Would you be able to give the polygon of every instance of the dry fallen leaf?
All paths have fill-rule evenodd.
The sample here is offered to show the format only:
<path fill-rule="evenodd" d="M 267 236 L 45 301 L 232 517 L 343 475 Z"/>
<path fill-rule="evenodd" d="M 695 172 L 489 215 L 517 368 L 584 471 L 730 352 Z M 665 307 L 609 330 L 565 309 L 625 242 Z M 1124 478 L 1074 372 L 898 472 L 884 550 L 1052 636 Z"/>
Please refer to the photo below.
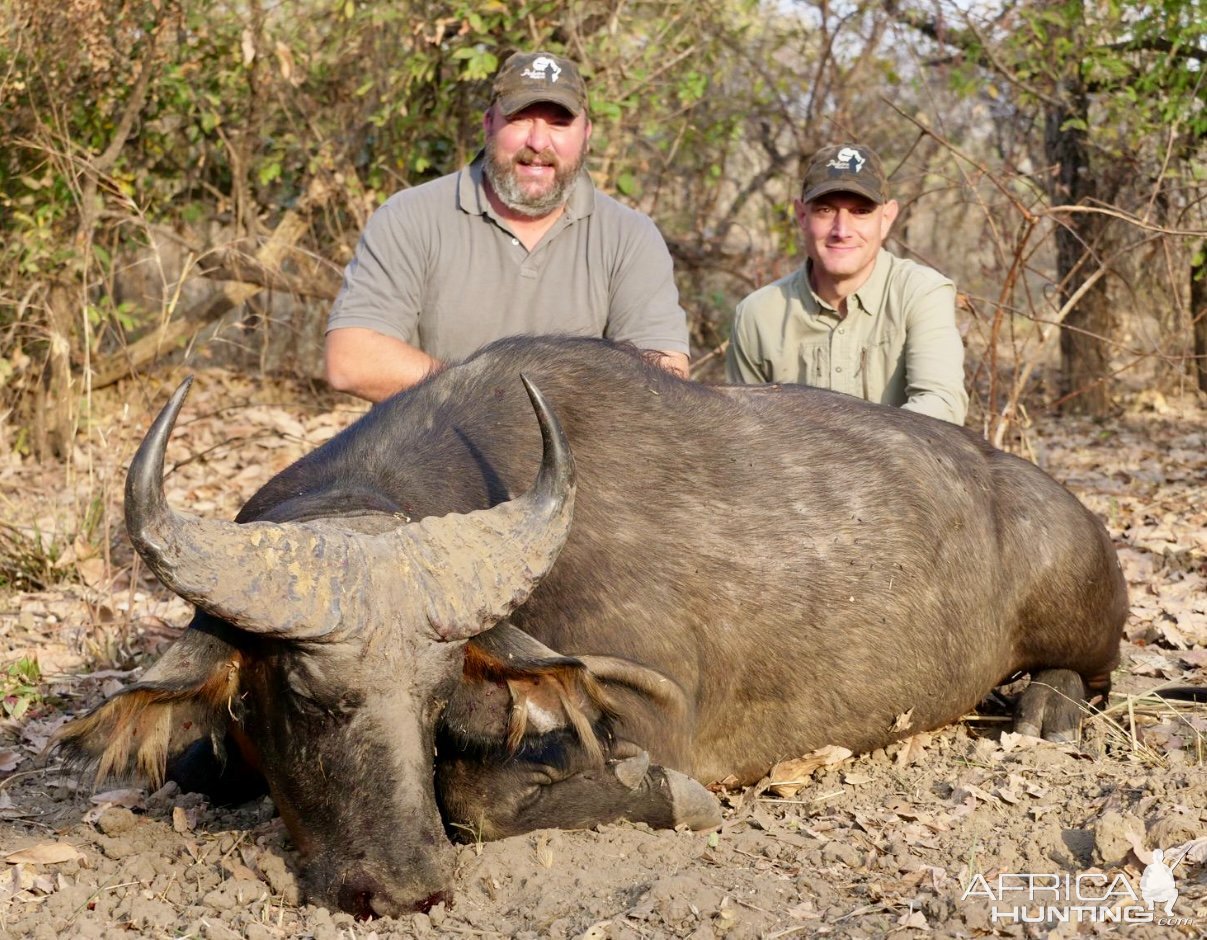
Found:
<path fill-rule="evenodd" d="M 610 934 L 608 929 L 613 922 L 610 920 L 603 920 L 592 925 L 580 935 L 580 940 L 605 940 Z"/>
<path fill-rule="evenodd" d="M 58 888 L 58 882 L 47 874 L 35 875 L 31 890 L 43 895 L 48 895 L 54 893 Z"/>
<path fill-rule="evenodd" d="M 814 903 L 811 899 L 807 899 L 788 909 L 785 913 L 790 917 L 801 920 L 819 920 L 821 916 L 817 911 Z"/>
<path fill-rule="evenodd" d="M 901 915 L 897 922 L 897 927 L 904 928 L 927 929 L 928 925 L 925 916 L 922 911 L 911 909 Z"/>
<path fill-rule="evenodd" d="M 970 796 L 981 802 L 989 804 L 996 804 L 999 802 L 997 798 L 978 786 L 970 783 L 959 783 L 953 791 L 952 797 L 955 801 L 960 803 L 964 802 L 966 798 Z"/>
<path fill-rule="evenodd" d="M 1020 797 L 1011 786 L 1001 786 L 994 791 L 995 795 L 1003 801 L 1012 805 L 1017 805 L 1020 801 Z"/>
<path fill-rule="evenodd" d="M 13 864 L 0 878 L 0 902 L 8 901 L 28 888 L 32 887 L 34 876 L 23 864 Z"/>
<path fill-rule="evenodd" d="M 552 868 L 554 863 L 554 852 L 543 837 L 538 836 L 536 841 L 535 852 L 538 862 L 545 868 Z"/>
<path fill-rule="evenodd" d="M 906 873 L 901 880 L 904 885 L 915 887 L 919 885 L 924 881 L 928 882 L 929 887 L 936 889 L 941 889 L 946 885 L 948 878 L 946 870 L 936 866 L 924 865 L 912 871 Z"/>
<path fill-rule="evenodd" d="M 827 745 L 801 757 L 777 763 L 772 767 L 769 776 L 770 782 L 767 791 L 782 798 L 791 798 L 800 790 L 816 770 L 841 763 L 851 757 L 852 753 L 849 749 L 839 746 Z"/>
<path fill-rule="evenodd" d="M 914 709 L 912 708 L 906 712 L 898 715 L 889 730 L 890 733 L 894 734 L 909 730 L 912 726 L 912 714 Z"/>
<path fill-rule="evenodd" d="M 90 824 L 96 823 L 107 810 L 114 807 L 118 807 L 133 810 L 140 810 L 145 809 L 145 795 L 141 789 L 126 788 L 107 791 L 91 796 L 90 800 L 95 806 L 83 816 L 83 821 Z"/>
<path fill-rule="evenodd" d="M 885 808 L 903 819 L 910 820 L 917 819 L 921 813 L 913 804 L 902 798 L 897 798 L 887 803 Z"/>
<path fill-rule="evenodd" d="M 77 572 L 84 583 L 91 587 L 99 588 L 105 584 L 109 573 L 110 567 L 102 557 L 93 557 L 80 560 L 75 566 Z"/>
<path fill-rule="evenodd" d="M 26 722 L 21 731 L 21 739 L 30 745 L 33 750 L 39 752 L 44 750 L 51 736 L 66 719 L 66 715 L 59 715 L 44 719 L 33 719 Z"/>
<path fill-rule="evenodd" d="M 82 861 L 86 858 L 77 848 L 67 843 L 44 843 L 6 854 L 3 859 L 10 864 L 57 864 L 75 860 Z"/>
<path fill-rule="evenodd" d="M 1128 669 L 1133 675 L 1172 678 L 1176 676 L 1179 671 L 1171 659 L 1172 653 L 1168 656 L 1153 649 L 1147 649 L 1134 652 L 1131 661 L 1128 665 Z"/>
<path fill-rule="evenodd" d="M 1000 736 L 999 741 L 1003 753 L 1008 753 L 1014 750 L 1021 750 L 1034 747 L 1042 743 L 1043 739 L 1020 733 L 1010 732 L 1003 732 Z"/>
<path fill-rule="evenodd" d="M 174 806 L 172 812 L 172 826 L 174 831 L 178 833 L 184 833 L 192 831 L 196 827 L 198 813 L 195 807 L 188 810 L 180 806 Z"/>
<path fill-rule="evenodd" d="M 221 864 L 223 869 L 234 879 L 248 881 L 263 881 L 258 872 L 249 867 L 240 861 L 227 858 L 222 860 Z"/>
<path fill-rule="evenodd" d="M 145 809 L 145 795 L 143 790 L 132 788 L 122 788 L 99 793 L 90 797 L 90 802 L 102 806 L 116 806 L 131 809 Z"/>
<path fill-rule="evenodd" d="M 894 762 L 897 767 L 905 767 L 917 762 L 921 759 L 926 748 L 931 742 L 934 736 L 932 732 L 922 732 L 903 739 L 898 742 L 899 749 L 896 753 Z"/>
<path fill-rule="evenodd" d="M 1166 850 L 1166 857 L 1175 859 L 1174 864 L 1179 864 L 1183 859 L 1200 864 L 1207 860 L 1207 837 L 1202 837 L 1182 844 Z"/>

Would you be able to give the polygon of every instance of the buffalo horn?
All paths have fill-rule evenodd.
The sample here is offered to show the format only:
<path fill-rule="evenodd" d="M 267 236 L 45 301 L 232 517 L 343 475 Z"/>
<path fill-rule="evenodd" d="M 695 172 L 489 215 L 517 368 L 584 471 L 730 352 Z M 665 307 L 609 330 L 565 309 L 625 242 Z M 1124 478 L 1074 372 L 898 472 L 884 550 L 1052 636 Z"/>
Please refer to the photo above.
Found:
<path fill-rule="evenodd" d="M 573 457 L 559 421 L 541 392 L 524 375 L 520 375 L 539 420 L 543 443 L 542 463 L 535 484 L 526 494 L 491 508 L 465 514 L 426 518 L 397 532 L 413 539 L 408 559 L 422 588 L 426 620 L 442 639 L 464 639 L 480 633 L 508 615 L 525 600 L 554 563 L 568 535 L 574 502 L 575 476 Z M 387 569 L 397 578 L 397 562 L 392 562 Z"/>
<path fill-rule="evenodd" d="M 573 458 L 558 419 L 538 389 L 522 376 L 540 424 L 544 444 L 541 467 L 534 486 L 520 497 L 486 510 L 426 519 L 379 534 L 355 533 L 339 527 L 335 519 L 303 523 L 223 522 L 175 512 L 168 505 L 163 489 L 164 452 L 192 380 L 184 380 L 157 418 L 134 457 L 126 480 L 126 523 L 133 544 L 154 573 L 168 587 L 199 608 L 246 631 L 303 640 L 336 639 L 356 635 L 379 620 L 409 623 L 421 620 L 441 639 L 463 639 L 488 628 L 524 601 L 555 560 L 568 534 L 574 496 Z"/>

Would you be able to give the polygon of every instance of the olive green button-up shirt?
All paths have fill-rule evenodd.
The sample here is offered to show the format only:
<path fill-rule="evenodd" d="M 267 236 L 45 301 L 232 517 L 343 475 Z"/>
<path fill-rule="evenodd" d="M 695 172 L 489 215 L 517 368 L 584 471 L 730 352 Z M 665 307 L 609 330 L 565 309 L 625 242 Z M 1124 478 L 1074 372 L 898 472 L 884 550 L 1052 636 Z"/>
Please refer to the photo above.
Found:
<path fill-rule="evenodd" d="M 726 362 L 728 380 L 743 383 L 799 383 L 838 391 L 876 402 L 898 406 L 962 425 L 968 401 L 964 387 L 963 346 L 955 321 L 955 284 L 932 269 L 881 250 L 869 280 L 848 298 L 845 318 L 821 301 L 810 288 L 807 266 L 749 295 L 738 305 Z"/>

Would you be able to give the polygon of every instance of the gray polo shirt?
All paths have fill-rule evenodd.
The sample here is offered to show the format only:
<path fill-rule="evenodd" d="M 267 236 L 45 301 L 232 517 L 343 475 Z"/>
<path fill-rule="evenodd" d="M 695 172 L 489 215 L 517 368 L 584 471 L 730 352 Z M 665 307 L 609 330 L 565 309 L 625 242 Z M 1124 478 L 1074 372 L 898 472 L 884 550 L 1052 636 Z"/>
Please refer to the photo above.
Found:
<path fill-rule="evenodd" d="M 530 253 L 491 209 L 483 184 L 483 158 L 481 153 L 468 168 L 395 194 L 374 212 L 367 224 L 329 316 L 328 330 L 359 326 L 408 342 L 440 360 L 459 361 L 493 340 L 512 335 L 557 333 L 601 337 L 630 342 L 640 348 L 688 353 L 687 318 L 678 303 L 671 256 L 652 220 L 597 191 L 585 171 L 575 183 L 564 212 Z"/>
<path fill-rule="evenodd" d="M 967 407 L 963 368 L 964 350 L 955 319 L 955 288 L 952 282 L 933 269 L 880 250 L 870 278 L 848 298 L 845 318 L 818 298 L 809 284 L 807 265 L 746 297 L 738 305 L 726 361 L 727 377 L 735 383 L 799 383 L 839 391 L 876 402 L 898 406 L 962 425 Z"/>

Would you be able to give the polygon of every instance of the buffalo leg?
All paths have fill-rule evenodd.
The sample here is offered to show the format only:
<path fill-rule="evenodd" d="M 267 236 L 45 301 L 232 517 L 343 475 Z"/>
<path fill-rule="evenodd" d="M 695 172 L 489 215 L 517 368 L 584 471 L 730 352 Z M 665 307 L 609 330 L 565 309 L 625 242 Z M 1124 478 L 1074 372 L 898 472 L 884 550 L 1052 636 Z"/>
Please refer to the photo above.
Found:
<path fill-rule="evenodd" d="M 237 805 L 266 794 L 268 790 L 264 778 L 243 760 L 237 747 L 229 739 L 216 744 L 206 737 L 194 741 L 167 762 L 165 779 L 176 783 L 183 792 L 203 793 L 216 803 L 226 805 Z"/>
<path fill-rule="evenodd" d="M 650 764 L 648 755 L 643 752 L 635 756 L 567 772 L 534 763 L 519 762 L 491 766 L 458 761 L 439 767 L 437 785 L 446 822 L 455 838 L 501 838 L 543 828 L 580 829 L 624 819 L 658 828 L 709 828 L 720 823 L 720 807 L 715 797 L 697 781 L 677 771 Z"/>
<path fill-rule="evenodd" d="M 1017 732 L 1059 743 L 1073 743 L 1077 741 L 1086 697 L 1086 688 L 1081 676 L 1071 670 L 1053 669 L 1036 673 L 1019 698 L 1014 712 L 1014 728 Z"/>

